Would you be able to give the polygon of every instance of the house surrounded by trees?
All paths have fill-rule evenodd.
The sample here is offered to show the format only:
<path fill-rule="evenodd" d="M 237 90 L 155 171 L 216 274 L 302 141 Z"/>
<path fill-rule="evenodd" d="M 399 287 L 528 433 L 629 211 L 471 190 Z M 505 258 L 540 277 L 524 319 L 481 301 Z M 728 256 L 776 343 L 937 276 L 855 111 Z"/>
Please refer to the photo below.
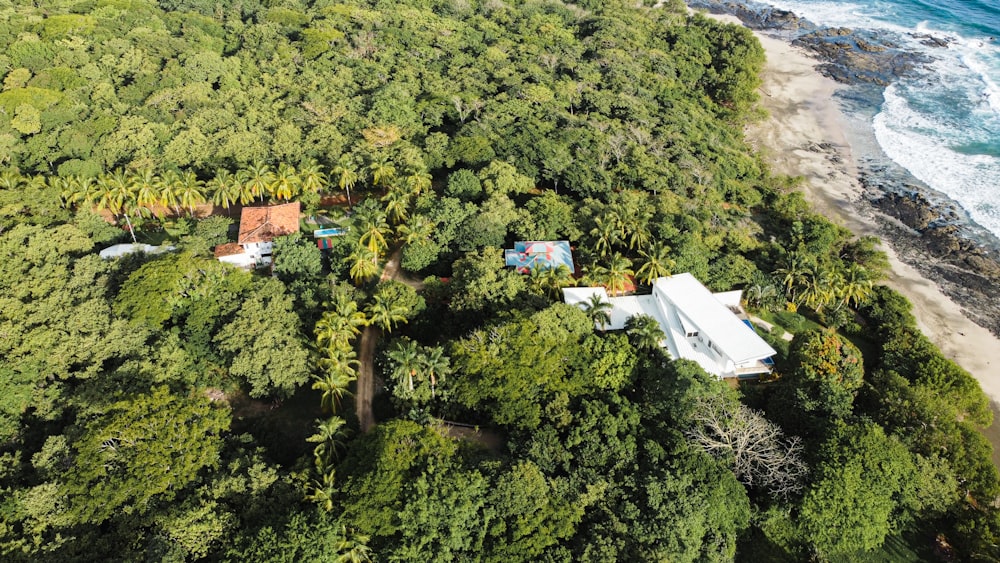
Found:
<path fill-rule="evenodd" d="M 237 242 L 217 246 L 214 254 L 219 261 L 245 268 L 268 266 L 272 263 L 273 240 L 277 237 L 299 232 L 300 202 L 292 202 L 287 204 L 259 207 L 246 207 L 242 209 Z"/>
<path fill-rule="evenodd" d="M 721 378 L 752 378 L 771 371 L 771 359 L 777 352 L 755 333 L 753 328 L 739 318 L 741 291 L 733 291 L 714 294 L 689 273 L 658 278 L 653 285 L 652 294 L 609 297 L 603 287 L 563 288 L 565 303 L 585 307 L 600 303 L 609 303 L 608 322 L 601 329 L 624 330 L 628 319 L 640 315 L 646 315 L 655 319 L 663 333 L 660 346 L 668 351 L 672 358 L 693 360 L 709 373 Z"/>

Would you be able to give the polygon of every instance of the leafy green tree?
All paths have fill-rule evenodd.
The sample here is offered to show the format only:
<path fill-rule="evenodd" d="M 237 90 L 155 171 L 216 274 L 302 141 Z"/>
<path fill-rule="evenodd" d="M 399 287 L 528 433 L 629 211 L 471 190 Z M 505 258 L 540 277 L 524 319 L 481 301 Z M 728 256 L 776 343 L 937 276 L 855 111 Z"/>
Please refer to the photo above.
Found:
<path fill-rule="evenodd" d="M 797 335 L 792 344 L 789 355 L 791 370 L 782 381 L 783 391 L 781 395 L 783 401 L 810 417 L 814 417 L 817 423 L 831 417 L 844 418 L 851 413 L 855 396 L 863 384 L 864 368 L 861 352 L 851 343 L 832 331 L 819 329 Z"/>
<path fill-rule="evenodd" d="M 169 501 L 198 479 L 202 471 L 218 466 L 222 432 L 228 430 L 229 420 L 225 411 L 213 408 L 207 398 L 191 399 L 174 396 L 164 387 L 153 389 L 151 393 L 112 403 L 101 416 L 86 424 L 80 437 L 72 446 L 76 456 L 60 488 L 67 500 L 66 523 L 100 523 L 122 512 L 141 514 L 149 510 L 155 501 Z"/>
<path fill-rule="evenodd" d="M 898 530 L 894 524 L 901 496 L 912 484 L 915 468 L 909 453 L 895 438 L 886 436 L 879 426 L 868 423 L 849 426 L 835 422 L 835 432 L 823 445 L 820 453 L 821 461 L 815 468 L 813 482 L 802 501 L 799 518 L 803 536 L 823 555 L 858 555 L 881 546 L 885 538 Z"/>
<path fill-rule="evenodd" d="M 248 383 L 251 397 L 280 396 L 290 396 L 297 387 L 308 381 L 310 375 L 309 356 L 300 333 L 300 322 L 292 307 L 292 299 L 284 293 L 281 284 L 276 281 L 266 281 L 245 299 L 232 321 L 223 327 L 213 339 L 219 349 L 228 360 L 230 374 Z"/>

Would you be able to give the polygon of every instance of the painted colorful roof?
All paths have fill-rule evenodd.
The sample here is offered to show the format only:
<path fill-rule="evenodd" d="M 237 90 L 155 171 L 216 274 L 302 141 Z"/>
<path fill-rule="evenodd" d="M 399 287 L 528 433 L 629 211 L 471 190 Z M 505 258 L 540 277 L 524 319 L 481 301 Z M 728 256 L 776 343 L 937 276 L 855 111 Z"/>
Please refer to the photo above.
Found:
<path fill-rule="evenodd" d="M 564 264 L 571 273 L 575 272 L 571 248 L 568 241 L 517 241 L 513 250 L 505 249 L 505 257 L 506 265 L 514 268 L 521 273 L 527 273 L 536 268 L 550 269 Z"/>

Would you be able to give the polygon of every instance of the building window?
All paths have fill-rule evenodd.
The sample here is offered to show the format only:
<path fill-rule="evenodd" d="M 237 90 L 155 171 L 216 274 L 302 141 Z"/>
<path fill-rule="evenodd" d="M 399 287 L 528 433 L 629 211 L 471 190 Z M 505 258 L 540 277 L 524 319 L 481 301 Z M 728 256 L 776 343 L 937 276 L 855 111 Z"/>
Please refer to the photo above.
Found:
<path fill-rule="evenodd" d="M 694 331 L 687 333 L 687 337 L 690 338 L 698 337 L 700 332 Z"/>

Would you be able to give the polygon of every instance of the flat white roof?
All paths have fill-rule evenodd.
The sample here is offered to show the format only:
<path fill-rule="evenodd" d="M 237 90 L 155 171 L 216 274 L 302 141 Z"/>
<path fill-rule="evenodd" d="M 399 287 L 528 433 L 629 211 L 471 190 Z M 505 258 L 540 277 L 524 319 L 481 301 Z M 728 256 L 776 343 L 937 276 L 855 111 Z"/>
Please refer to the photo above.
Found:
<path fill-rule="evenodd" d="M 117 258 L 132 253 L 139 252 L 155 254 L 168 251 L 174 250 L 174 246 L 155 246 L 147 244 L 137 243 L 129 243 L 127 244 L 117 244 L 100 251 L 99 256 L 103 259 Z"/>
<path fill-rule="evenodd" d="M 776 354 L 775 350 L 758 336 L 755 331 L 740 320 L 703 285 L 689 273 L 685 273 L 658 279 L 654 286 L 654 292 L 658 292 L 671 303 L 679 315 L 686 317 L 685 321 L 697 326 L 700 334 L 709 340 L 726 356 L 737 363 L 766 358 Z"/>

